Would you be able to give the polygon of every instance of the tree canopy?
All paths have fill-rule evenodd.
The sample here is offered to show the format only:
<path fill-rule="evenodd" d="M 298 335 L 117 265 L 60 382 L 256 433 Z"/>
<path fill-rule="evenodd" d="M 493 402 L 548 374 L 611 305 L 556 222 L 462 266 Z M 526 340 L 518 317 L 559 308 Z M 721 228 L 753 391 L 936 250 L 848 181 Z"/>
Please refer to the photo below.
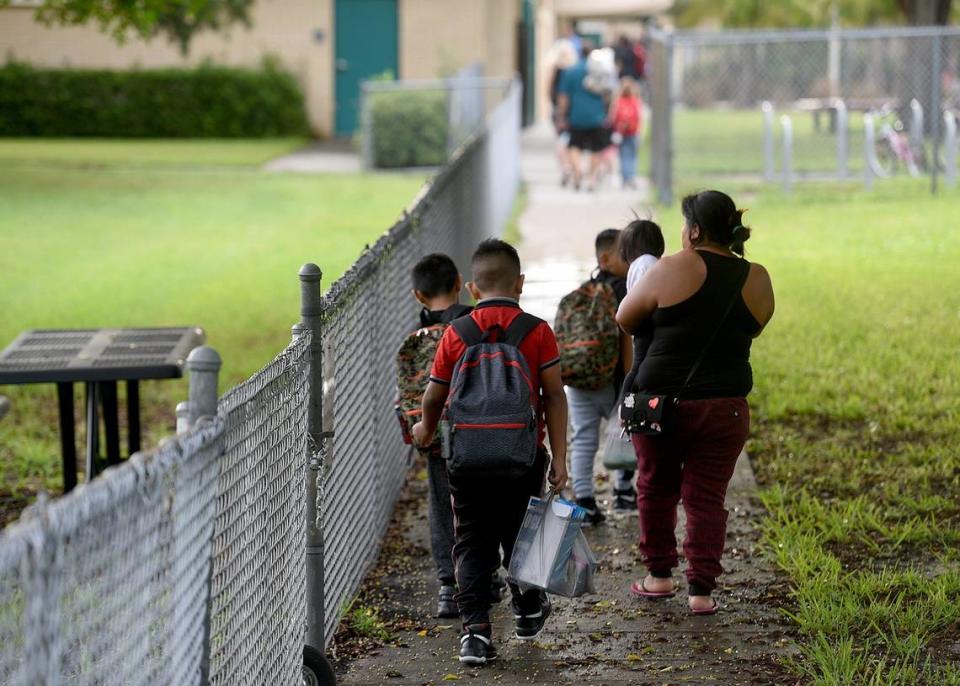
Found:
<path fill-rule="evenodd" d="M 178 45 L 185 54 L 194 35 L 202 30 L 219 30 L 235 23 L 249 24 L 249 10 L 254 0 L 44 0 L 36 12 L 38 20 L 48 25 L 78 25 L 94 22 L 121 43 L 134 34 L 147 40 L 162 34 Z M 9 5 L 11 0 L 0 0 L 0 7 Z"/>
<path fill-rule="evenodd" d="M 950 17 L 952 0 L 778 0 L 774 2 L 767 0 L 678 0 L 674 10 L 678 24 L 685 27 L 696 26 L 706 21 L 717 20 L 725 27 L 749 28 L 758 27 L 823 27 L 831 25 L 834 10 L 841 24 L 849 26 L 866 26 L 879 23 L 946 24 Z"/>

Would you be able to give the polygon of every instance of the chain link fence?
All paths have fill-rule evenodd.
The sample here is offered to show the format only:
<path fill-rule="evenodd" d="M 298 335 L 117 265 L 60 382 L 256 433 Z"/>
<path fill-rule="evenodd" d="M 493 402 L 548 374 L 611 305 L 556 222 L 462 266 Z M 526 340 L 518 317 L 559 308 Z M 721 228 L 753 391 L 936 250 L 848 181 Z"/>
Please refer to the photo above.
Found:
<path fill-rule="evenodd" d="M 218 474 L 224 442 L 225 422 L 219 417 L 206 426 L 151 453 L 134 455 L 122 468 L 108 470 L 100 477 L 53 502 L 39 502 L 0 535 L 0 684 L 195 684 L 203 662 L 206 605 L 204 588 L 210 572 Z"/>
<path fill-rule="evenodd" d="M 670 201 L 675 183 L 687 190 L 720 176 L 753 179 L 783 174 L 786 166 L 795 179 L 834 179 L 862 175 L 867 161 L 865 115 L 871 114 L 876 122 L 879 145 L 886 146 L 878 119 L 887 118 L 894 129 L 898 120 L 915 147 L 914 154 L 929 156 L 926 174 L 942 171 L 932 160 L 942 156 L 944 114 L 960 107 L 960 27 L 906 27 L 852 30 L 735 31 L 715 32 L 688 31 L 651 33 L 651 175 L 661 201 Z M 764 145 L 763 102 L 769 102 L 775 117 L 768 157 Z M 792 127 L 793 143 L 791 151 L 784 150 L 783 130 Z M 921 122 L 916 121 L 916 104 L 922 112 Z"/>
<path fill-rule="evenodd" d="M 300 684 L 304 645 L 322 650 L 332 637 L 343 612 L 374 560 L 410 463 L 393 417 L 394 357 L 402 338 L 416 327 L 418 307 L 409 294 L 409 270 L 424 253 L 449 252 L 463 269 L 477 241 L 501 233 L 518 191 L 521 88 L 516 80 L 500 80 L 499 103 L 456 151 L 401 219 L 338 280 L 323 299 L 313 328 L 306 304 L 292 343 L 266 367 L 216 401 L 217 356 L 189 360 L 191 397 L 183 433 L 150 453 L 140 453 L 58 500 L 38 503 L 0 534 L 0 685 L 71 684 Z M 301 272 L 301 281 L 319 298 L 318 283 Z M 311 623 L 319 623 L 319 636 L 311 636 Z M 322 587 L 311 595 L 311 579 Z"/>

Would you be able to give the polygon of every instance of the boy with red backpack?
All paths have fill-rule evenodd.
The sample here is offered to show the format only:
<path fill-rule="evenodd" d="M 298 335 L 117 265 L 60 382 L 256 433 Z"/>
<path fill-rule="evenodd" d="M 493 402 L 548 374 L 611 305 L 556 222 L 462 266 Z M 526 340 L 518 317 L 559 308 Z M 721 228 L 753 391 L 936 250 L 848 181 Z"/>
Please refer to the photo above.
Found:
<path fill-rule="evenodd" d="M 642 103 L 639 96 L 639 88 L 637 82 L 629 77 L 623 77 L 621 81 L 621 90 L 612 107 L 612 123 L 615 135 L 618 141 L 622 181 L 624 187 L 636 188 L 637 160 L 638 138 L 640 133 L 642 116 Z"/>
<path fill-rule="evenodd" d="M 460 637 L 460 662 L 482 665 L 498 656 L 491 638 L 489 580 L 501 563 L 507 569 L 530 497 L 542 494 L 545 467 L 549 460 L 549 482 L 557 492 L 565 486 L 567 409 L 560 371 L 557 341 L 549 324 L 521 310 L 518 302 L 524 280 L 516 249 L 499 239 L 483 241 L 472 256 L 473 281 L 467 287 L 478 303 L 471 315 L 454 320 L 441 339 L 423 401 L 422 418 L 412 429 L 415 445 L 428 445 L 440 427 L 442 448 L 447 461 L 455 524 L 455 542 L 453 553 L 459 590 L 456 597 L 464 627 Z M 546 595 L 535 588 L 523 594 L 515 583 L 510 584 L 517 639 L 530 641 L 539 635 L 552 608 Z M 548 431 L 553 455 L 551 460 L 543 442 Z"/>

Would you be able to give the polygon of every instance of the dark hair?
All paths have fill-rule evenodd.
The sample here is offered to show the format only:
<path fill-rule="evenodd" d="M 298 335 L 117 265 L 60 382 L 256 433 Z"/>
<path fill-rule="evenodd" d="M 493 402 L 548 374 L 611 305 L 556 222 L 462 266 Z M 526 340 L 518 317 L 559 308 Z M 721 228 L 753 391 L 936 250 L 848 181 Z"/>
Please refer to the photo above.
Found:
<path fill-rule="evenodd" d="M 416 263 L 411 272 L 412 287 L 428 298 L 432 298 L 449 293 L 455 288 L 458 275 L 458 270 L 452 259 L 444 253 L 434 253 L 426 256 Z"/>
<path fill-rule="evenodd" d="M 681 206 L 682 214 L 691 226 L 695 225 L 700 228 L 700 238 L 697 243 L 705 239 L 726 246 L 736 254 L 744 256 L 744 243 L 750 238 L 751 230 L 742 224 L 742 218 L 745 211 L 737 208 L 732 198 L 723 192 L 711 190 L 685 196 Z"/>
<path fill-rule="evenodd" d="M 501 239 L 487 239 L 480 243 L 473 254 L 471 262 L 474 283 L 481 292 L 505 291 L 513 288 L 521 272 L 521 266 L 519 256 L 515 248 Z"/>
<path fill-rule="evenodd" d="M 595 251 L 598 255 L 613 248 L 617 245 L 621 232 L 619 229 L 611 228 L 603 230 L 597 234 L 595 241 Z"/>
<path fill-rule="evenodd" d="M 646 219 L 635 219 L 629 223 L 625 229 L 621 232 L 618 246 L 621 258 L 629 264 L 644 254 L 648 254 L 658 258 L 662 257 L 665 250 L 665 243 L 661 228 L 657 223 Z"/>

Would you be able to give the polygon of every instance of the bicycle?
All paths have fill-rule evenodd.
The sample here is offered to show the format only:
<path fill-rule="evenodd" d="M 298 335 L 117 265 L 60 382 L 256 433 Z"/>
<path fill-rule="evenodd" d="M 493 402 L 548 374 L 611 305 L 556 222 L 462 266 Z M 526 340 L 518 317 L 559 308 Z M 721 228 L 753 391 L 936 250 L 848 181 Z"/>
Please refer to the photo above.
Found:
<path fill-rule="evenodd" d="M 906 131 L 903 122 L 892 104 L 886 103 L 880 109 L 870 112 L 878 129 L 870 162 L 875 174 L 882 177 L 891 177 L 902 167 L 913 177 L 918 177 L 928 169 L 927 151 L 922 143 L 915 143 Z"/>

